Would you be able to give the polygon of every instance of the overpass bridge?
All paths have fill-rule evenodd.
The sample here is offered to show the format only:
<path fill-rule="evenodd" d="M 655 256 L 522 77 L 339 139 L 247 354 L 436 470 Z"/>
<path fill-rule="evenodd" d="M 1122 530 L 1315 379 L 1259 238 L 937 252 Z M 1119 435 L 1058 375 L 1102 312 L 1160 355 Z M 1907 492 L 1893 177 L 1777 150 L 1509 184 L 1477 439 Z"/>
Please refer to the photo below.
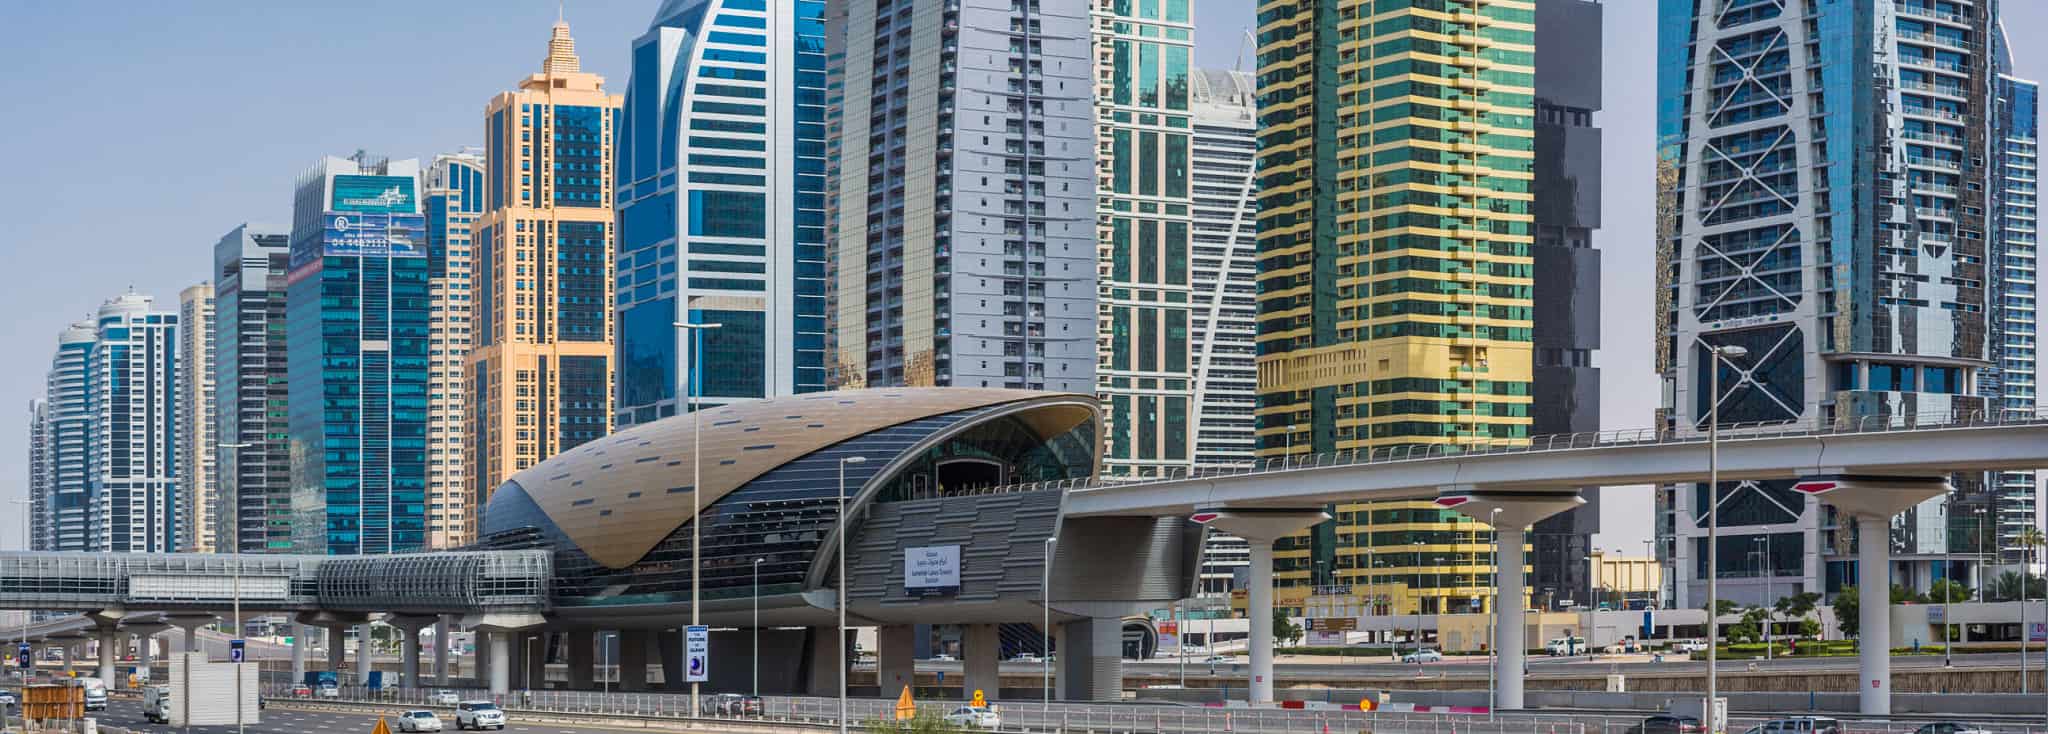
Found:
<path fill-rule="evenodd" d="M 1523 568 L 1525 531 L 1535 522 L 1583 503 L 1578 487 L 1704 482 L 1716 452 L 1721 481 L 1794 479 L 1794 489 L 1833 505 L 1859 525 L 1863 537 L 1888 537 L 1889 519 L 1919 502 L 1948 492 L 1950 474 L 2048 467 L 2048 417 L 2030 411 L 1975 412 L 1726 426 L 1716 446 L 1702 432 L 1647 429 L 1559 435 L 1465 445 L 1412 445 L 1265 460 L 1243 468 L 1202 468 L 1153 480 L 1126 481 L 1102 478 L 1064 482 L 1067 517 L 1181 515 L 1244 538 L 1251 547 L 1248 617 L 1259 620 L 1271 616 L 1271 565 L 1273 541 L 1329 519 L 1322 506 L 1342 502 L 1427 499 L 1496 527 L 1499 567 Z M 1858 584 L 1861 601 L 1861 707 L 1864 714 L 1890 713 L 1889 543 L 1858 543 Z M 1525 634 L 1521 604 L 1501 608 L 1496 622 L 1498 702 L 1502 708 L 1522 708 Z M 1251 625 L 1252 701 L 1271 700 L 1272 672 L 1270 628 Z M 1501 598 L 1521 598 L 1525 581 L 1521 574 L 1506 574 L 1499 579 Z"/>

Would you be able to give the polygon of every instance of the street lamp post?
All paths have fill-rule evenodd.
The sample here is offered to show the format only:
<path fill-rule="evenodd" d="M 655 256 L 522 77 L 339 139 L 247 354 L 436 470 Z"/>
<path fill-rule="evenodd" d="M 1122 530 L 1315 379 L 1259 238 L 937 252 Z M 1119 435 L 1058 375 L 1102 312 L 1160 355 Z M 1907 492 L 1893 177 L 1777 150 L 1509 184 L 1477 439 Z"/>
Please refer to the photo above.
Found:
<path fill-rule="evenodd" d="M 692 440 L 691 531 L 691 627 L 700 626 L 700 594 L 702 569 L 701 560 L 701 536 L 703 504 L 701 500 L 701 411 L 695 401 L 698 381 L 692 373 L 692 351 L 697 332 L 721 327 L 718 323 L 692 323 L 677 321 L 672 324 L 674 328 L 690 335 L 684 340 L 683 357 L 679 374 L 685 382 L 683 393 L 685 406 L 690 410 L 693 422 Z M 690 687 L 689 713 L 693 718 L 699 715 L 701 684 L 693 681 Z"/>
<path fill-rule="evenodd" d="M 1491 510 L 1489 516 L 1489 526 L 1492 530 L 1493 537 L 1492 562 L 1493 574 L 1492 583 L 1495 593 L 1489 612 L 1488 641 L 1489 703 L 1489 721 L 1493 718 L 1494 712 L 1498 707 L 1497 675 L 1498 661 L 1498 641 L 1496 632 L 1498 627 L 1498 607 L 1502 602 L 1502 597 L 1499 593 L 1500 583 L 1500 538 L 1497 527 L 1499 515 L 1503 508 L 1495 506 Z M 1517 599 L 1511 603 L 1521 604 L 1521 600 Z M 1519 567 L 1514 573 L 1520 573 Z"/>
<path fill-rule="evenodd" d="M 766 558 L 756 558 L 753 562 L 753 597 L 752 658 L 753 663 L 752 678 L 752 695 L 758 697 L 759 645 L 759 576 L 761 567 Z"/>
<path fill-rule="evenodd" d="M 230 646 L 243 639 L 244 631 L 240 608 L 239 521 L 238 516 L 235 524 L 236 532 L 231 544 L 231 585 L 233 625 Z M 236 727 L 238 734 L 244 731 L 241 685 L 242 676 L 238 667 L 235 673 L 236 689 L 235 699 L 236 717 Z M 246 442 L 220 444 L 221 449 L 239 450 L 254 445 Z M 363 633 L 369 633 L 366 626 Z M 237 472 L 238 482 L 239 487 L 239 472 Z M 294 644 L 298 643 L 295 636 Z M 368 666 L 368 660 L 363 665 Z"/>
<path fill-rule="evenodd" d="M 1765 591 L 1762 604 L 1766 621 L 1763 632 L 1766 645 L 1766 661 L 1774 659 L 1772 628 L 1775 622 L 1772 578 L 1775 574 L 1775 568 L 1770 555 L 1770 545 L 1769 528 L 1765 527 L 1762 534 L 1756 537 L 1753 542 L 1762 544 L 1759 567 L 1764 579 Z"/>
<path fill-rule="evenodd" d="M 1718 474 L 1719 410 L 1721 399 L 1719 371 L 1721 360 L 1746 356 L 1749 350 L 1739 345 L 1721 345 L 1710 349 L 1710 378 L 1708 431 L 1709 465 L 1707 513 L 1708 610 L 1707 629 L 1707 686 L 1706 717 L 1710 729 L 1718 732 L 1724 722 L 1716 713 L 1715 703 L 1718 697 L 1717 649 L 1718 645 Z"/>
<path fill-rule="evenodd" d="M 1042 653 L 1041 657 L 1042 675 L 1042 701 L 1043 721 L 1050 722 L 1050 691 L 1052 650 L 1050 642 L 1050 574 L 1055 556 L 1057 536 L 1044 539 L 1043 551 L 1041 591 L 1042 619 Z M 1213 646 L 1213 639 L 1208 642 Z"/>
<path fill-rule="evenodd" d="M 23 531 L 22 536 L 23 550 L 32 550 L 33 546 L 31 540 L 31 510 L 32 500 L 26 499 L 14 499 L 8 501 L 12 504 L 23 506 L 21 514 Z M 24 611 L 22 615 L 19 641 L 17 647 L 17 652 L 27 644 L 26 637 L 29 625 L 30 614 Z M 20 670 L 23 686 L 28 686 L 32 665 L 24 665 Z"/>
<path fill-rule="evenodd" d="M 608 701 L 611 679 L 611 674 L 608 672 L 611 666 L 611 641 L 618 636 L 616 632 L 606 632 L 599 638 L 602 651 L 602 660 L 599 671 L 602 676 L 603 691 Z"/>
<path fill-rule="evenodd" d="M 846 511 L 846 465 L 851 464 L 861 464 L 867 461 L 865 456 L 840 457 L 838 464 L 839 484 L 838 500 L 837 599 L 838 621 L 835 644 L 839 651 L 839 707 L 838 726 L 839 734 L 846 734 L 848 729 L 848 702 L 846 634 L 847 628 L 847 588 L 849 584 L 846 569 L 847 534 L 850 528 Z"/>
<path fill-rule="evenodd" d="M 1645 546 L 1644 587 L 1649 588 L 1651 596 L 1650 605 L 1654 608 L 1661 608 L 1661 583 L 1652 589 L 1649 583 L 1650 579 L 1649 568 L 1656 560 L 1656 554 L 1654 548 L 1655 539 L 1645 539 L 1643 542 Z"/>

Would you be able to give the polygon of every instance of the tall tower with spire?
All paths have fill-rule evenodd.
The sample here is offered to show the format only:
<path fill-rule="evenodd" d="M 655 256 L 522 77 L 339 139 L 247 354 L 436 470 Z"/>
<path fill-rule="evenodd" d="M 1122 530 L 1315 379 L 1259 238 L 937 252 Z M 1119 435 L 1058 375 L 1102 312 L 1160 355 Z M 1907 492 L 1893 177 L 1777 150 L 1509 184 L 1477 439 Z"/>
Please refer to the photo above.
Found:
<path fill-rule="evenodd" d="M 518 90 L 497 94 L 486 106 L 485 212 L 471 228 L 474 251 L 472 345 L 468 359 L 467 476 L 471 484 L 470 508 L 481 507 L 491 490 L 515 472 L 609 432 L 611 411 L 614 202 L 611 169 L 621 98 L 605 91 L 603 77 L 582 71 L 566 20 L 554 24 L 540 71 L 518 82 Z"/>

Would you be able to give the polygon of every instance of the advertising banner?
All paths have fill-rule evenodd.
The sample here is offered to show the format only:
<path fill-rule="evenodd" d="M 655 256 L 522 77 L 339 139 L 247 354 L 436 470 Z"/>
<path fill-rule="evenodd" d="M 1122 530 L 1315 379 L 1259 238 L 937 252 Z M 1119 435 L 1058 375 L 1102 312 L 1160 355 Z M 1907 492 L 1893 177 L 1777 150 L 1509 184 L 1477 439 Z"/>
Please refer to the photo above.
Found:
<path fill-rule="evenodd" d="M 904 559 L 904 583 L 906 591 L 913 595 L 947 594 L 957 592 L 960 584 L 960 545 L 944 545 L 906 548 Z"/>
<path fill-rule="evenodd" d="M 335 175 L 332 180 L 332 200 L 329 207 L 332 211 L 358 213 L 415 213 L 419 211 L 415 196 L 416 179 L 408 176 Z"/>
<path fill-rule="evenodd" d="M 2048 623 L 2040 622 L 2029 622 L 2028 642 L 2039 642 L 2048 641 Z"/>
<path fill-rule="evenodd" d="M 1309 646 L 1342 646 L 1346 644 L 1346 634 L 1340 631 L 1310 630 L 1306 634 L 1306 641 Z"/>
<path fill-rule="evenodd" d="M 424 215 L 404 213 L 397 214 L 330 212 L 324 215 L 323 254 L 333 256 L 404 257 L 425 257 L 427 253 L 423 245 Z"/>
<path fill-rule="evenodd" d="M 1157 624 L 1158 633 L 1157 640 L 1157 652 L 1162 655 L 1175 655 L 1179 653 L 1181 646 L 1181 642 L 1177 622 L 1162 622 Z"/>
<path fill-rule="evenodd" d="M 708 680 L 708 627 L 701 625 L 686 626 L 686 682 L 704 682 Z"/>

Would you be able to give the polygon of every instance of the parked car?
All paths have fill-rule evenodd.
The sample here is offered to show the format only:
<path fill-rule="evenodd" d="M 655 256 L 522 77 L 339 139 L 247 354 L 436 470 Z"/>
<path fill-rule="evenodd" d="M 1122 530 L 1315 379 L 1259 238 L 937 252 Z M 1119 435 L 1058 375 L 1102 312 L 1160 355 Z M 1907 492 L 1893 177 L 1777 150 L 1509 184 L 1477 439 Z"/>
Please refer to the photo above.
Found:
<path fill-rule="evenodd" d="M 748 695 L 742 697 L 738 708 L 737 715 L 742 716 L 762 716 L 765 710 L 764 701 L 760 696 Z"/>
<path fill-rule="evenodd" d="M 1001 719 L 1000 715 L 988 707 L 963 706 L 956 709 L 943 718 L 948 725 L 980 728 L 993 730 L 1001 728 Z"/>
<path fill-rule="evenodd" d="M 1991 734 L 1989 729 L 1974 724 L 1959 722 L 1935 722 L 1923 726 L 1915 730 L 1915 734 Z"/>
<path fill-rule="evenodd" d="M 18 700 L 13 692 L 9 690 L 0 689 L 0 707 L 13 708 L 18 706 Z"/>
<path fill-rule="evenodd" d="M 1221 655 L 1212 655 L 1204 660 L 1205 664 L 1213 665 L 1224 664 L 1231 664 L 1235 662 L 1234 658 L 1228 657 Z"/>
<path fill-rule="evenodd" d="M 1584 653 L 1588 651 L 1586 639 L 1578 637 L 1559 637 L 1549 641 L 1546 646 L 1546 653 L 1551 656 L 1570 656 Z"/>
<path fill-rule="evenodd" d="M 289 690 L 288 696 L 303 698 L 310 698 L 313 692 L 310 686 L 303 684 L 295 684 Z"/>
<path fill-rule="evenodd" d="M 1424 648 L 1404 655 L 1402 659 L 1402 663 L 1414 663 L 1419 664 L 1435 662 L 1439 662 L 1443 660 L 1443 655 L 1437 650 Z"/>
<path fill-rule="evenodd" d="M 956 657 L 952 655 L 943 653 L 934 655 L 930 658 L 933 661 L 955 661 Z"/>
<path fill-rule="evenodd" d="M 434 705 L 452 707 L 460 704 L 460 698 L 458 694 L 452 690 L 443 689 L 436 692 L 431 700 Z"/>
<path fill-rule="evenodd" d="M 508 720 L 503 711 L 494 702 L 478 700 L 459 702 L 456 707 L 456 726 L 457 730 L 468 729 L 479 730 L 487 728 L 503 730 Z"/>
<path fill-rule="evenodd" d="M 1744 734 L 1843 734 L 1844 731 L 1838 721 L 1827 717 L 1793 717 L 1769 721 L 1747 730 Z"/>
<path fill-rule="evenodd" d="M 329 683 L 331 684 L 324 684 L 319 687 L 317 695 L 322 698 L 340 698 L 340 693 L 338 685 Z"/>
<path fill-rule="evenodd" d="M 1691 653 L 1702 653 L 1707 650 L 1707 646 L 1704 640 L 1696 639 L 1690 639 L 1674 643 L 1671 648 L 1674 652 Z"/>
<path fill-rule="evenodd" d="M 1661 714 L 1651 716 L 1635 726 L 1627 730 L 1627 734 L 1693 734 L 1706 732 L 1706 728 L 1697 717 L 1677 715 Z"/>
<path fill-rule="evenodd" d="M 434 712 L 426 710 L 414 710 L 404 712 L 398 716 L 398 732 L 440 732 L 444 729 L 442 722 Z"/>
<path fill-rule="evenodd" d="M 1019 663 L 1029 663 L 1036 664 L 1044 662 L 1043 658 L 1036 654 L 1030 653 L 1021 653 L 1011 658 L 1010 662 Z"/>

